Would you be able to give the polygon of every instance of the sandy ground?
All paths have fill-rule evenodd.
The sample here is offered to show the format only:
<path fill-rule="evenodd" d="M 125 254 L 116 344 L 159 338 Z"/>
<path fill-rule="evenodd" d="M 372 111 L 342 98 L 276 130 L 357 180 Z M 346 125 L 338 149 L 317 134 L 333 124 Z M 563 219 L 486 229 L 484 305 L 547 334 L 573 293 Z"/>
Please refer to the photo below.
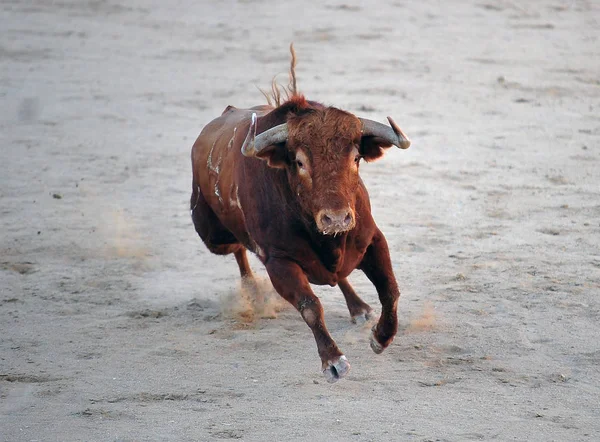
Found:
<path fill-rule="evenodd" d="M 596 1 L 455 1 L 325 2 L 225 1 L 7 0 L 0 3 L 0 440 L 14 441 L 356 440 L 524 440 L 557 441 L 598 440 L 600 433 L 600 6 Z M 368 346 L 368 324 L 352 325 L 338 288 L 314 287 L 323 302 L 330 331 L 353 366 L 349 377 L 331 386 L 323 379 L 312 335 L 296 311 L 279 305 L 259 261 L 251 259 L 265 289 L 267 304 L 250 307 L 240 292 L 236 260 L 209 254 L 193 230 L 188 210 L 191 176 L 189 151 L 201 128 L 230 104 L 243 107 L 265 102 L 255 86 L 266 88 L 275 73 L 286 81 L 289 41 L 297 44 L 299 89 L 309 97 L 381 121 L 391 114 L 414 142 L 409 151 L 390 150 L 384 159 L 360 169 L 371 194 L 374 216 L 387 237 L 401 290 L 399 335 L 384 355 L 375 355 Z M 366 301 L 379 308 L 374 287 L 358 271 L 349 278 Z"/>

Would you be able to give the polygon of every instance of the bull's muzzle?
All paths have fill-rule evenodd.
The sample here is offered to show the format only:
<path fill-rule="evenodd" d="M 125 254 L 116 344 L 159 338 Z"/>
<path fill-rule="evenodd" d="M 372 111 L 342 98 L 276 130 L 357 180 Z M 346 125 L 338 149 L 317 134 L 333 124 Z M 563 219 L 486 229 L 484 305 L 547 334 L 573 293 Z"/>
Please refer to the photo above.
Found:
<path fill-rule="evenodd" d="M 325 235 L 334 235 L 351 230 L 355 225 L 355 216 L 353 211 L 349 209 L 335 210 L 320 210 L 315 219 L 319 231 Z"/>

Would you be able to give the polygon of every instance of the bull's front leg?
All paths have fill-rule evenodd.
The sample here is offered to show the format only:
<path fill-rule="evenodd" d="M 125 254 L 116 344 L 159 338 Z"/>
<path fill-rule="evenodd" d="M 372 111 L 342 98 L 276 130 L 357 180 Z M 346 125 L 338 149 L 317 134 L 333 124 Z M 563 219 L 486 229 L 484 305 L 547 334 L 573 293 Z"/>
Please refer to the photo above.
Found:
<path fill-rule="evenodd" d="M 325 325 L 322 305 L 313 292 L 306 276 L 299 265 L 289 260 L 277 258 L 270 258 L 265 265 L 270 278 L 276 291 L 299 311 L 313 333 L 317 346 L 319 355 L 322 361 L 322 371 L 329 382 L 335 382 L 346 375 L 350 369 L 350 365 L 330 335 Z"/>
<path fill-rule="evenodd" d="M 351 317 L 352 323 L 357 323 L 363 320 L 366 321 L 372 317 L 373 313 L 372 308 L 361 299 L 356 293 L 346 278 L 339 280 L 338 284 L 345 298 Z"/>
<path fill-rule="evenodd" d="M 371 243 L 367 249 L 366 253 L 359 267 L 366 275 L 376 288 L 382 307 L 382 312 L 378 322 L 373 328 L 370 343 L 371 347 L 375 353 L 381 353 L 392 341 L 397 331 L 398 326 L 397 311 L 397 305 L 400 294 L 396 280 L 393 272 L 387 242 L 383 234 L 378 229 Z"/>

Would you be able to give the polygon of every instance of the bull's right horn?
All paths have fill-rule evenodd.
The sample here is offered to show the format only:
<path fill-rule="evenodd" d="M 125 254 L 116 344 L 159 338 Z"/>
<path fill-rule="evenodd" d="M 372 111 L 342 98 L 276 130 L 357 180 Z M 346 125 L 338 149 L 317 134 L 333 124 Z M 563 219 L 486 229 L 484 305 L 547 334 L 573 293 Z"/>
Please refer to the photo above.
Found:
<path fill-rule="evenodd" d="M 253 113 L 248 133 L 242 146 L 241 151 L 244 156 L 251 157 L 255 156 L 267 146 L 284 142 L 288 140 L 288 132 L 287 123 L 280 124 L 265 131 L 258 135 L 256 135 L 257 118 L 256 113 Z"/>

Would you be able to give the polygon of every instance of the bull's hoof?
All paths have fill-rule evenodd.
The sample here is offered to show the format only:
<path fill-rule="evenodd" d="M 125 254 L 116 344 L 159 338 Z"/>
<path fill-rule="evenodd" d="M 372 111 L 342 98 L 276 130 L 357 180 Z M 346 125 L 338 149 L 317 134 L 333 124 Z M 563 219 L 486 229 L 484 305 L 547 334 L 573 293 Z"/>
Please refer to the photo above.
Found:
<path fill-rule="evenodd" d="M 352 315 L 351 319 L 352 323 L 362 325 L 372 319 L 374 314 L 373 309 L 369 308 L 360 312 L 353 315 Z"/>
<path fill-rule="evenodd" d="M 371 333 L 370 340 L 370 345 L 372 350 L 377 354 L 381 354 L 385 348 L 385 346 L 380 343 L 375 336 L 376 326 L 374 326 Z"/>
<path fill-rule="evenodd" d="M 346 376 L 349 371 L 351 367 L 344 355 L 343 355 L 338 358 L 331 361 L 327 361 L 324 365 L 323 373 L 329 383 L 333 383 Z"/>

